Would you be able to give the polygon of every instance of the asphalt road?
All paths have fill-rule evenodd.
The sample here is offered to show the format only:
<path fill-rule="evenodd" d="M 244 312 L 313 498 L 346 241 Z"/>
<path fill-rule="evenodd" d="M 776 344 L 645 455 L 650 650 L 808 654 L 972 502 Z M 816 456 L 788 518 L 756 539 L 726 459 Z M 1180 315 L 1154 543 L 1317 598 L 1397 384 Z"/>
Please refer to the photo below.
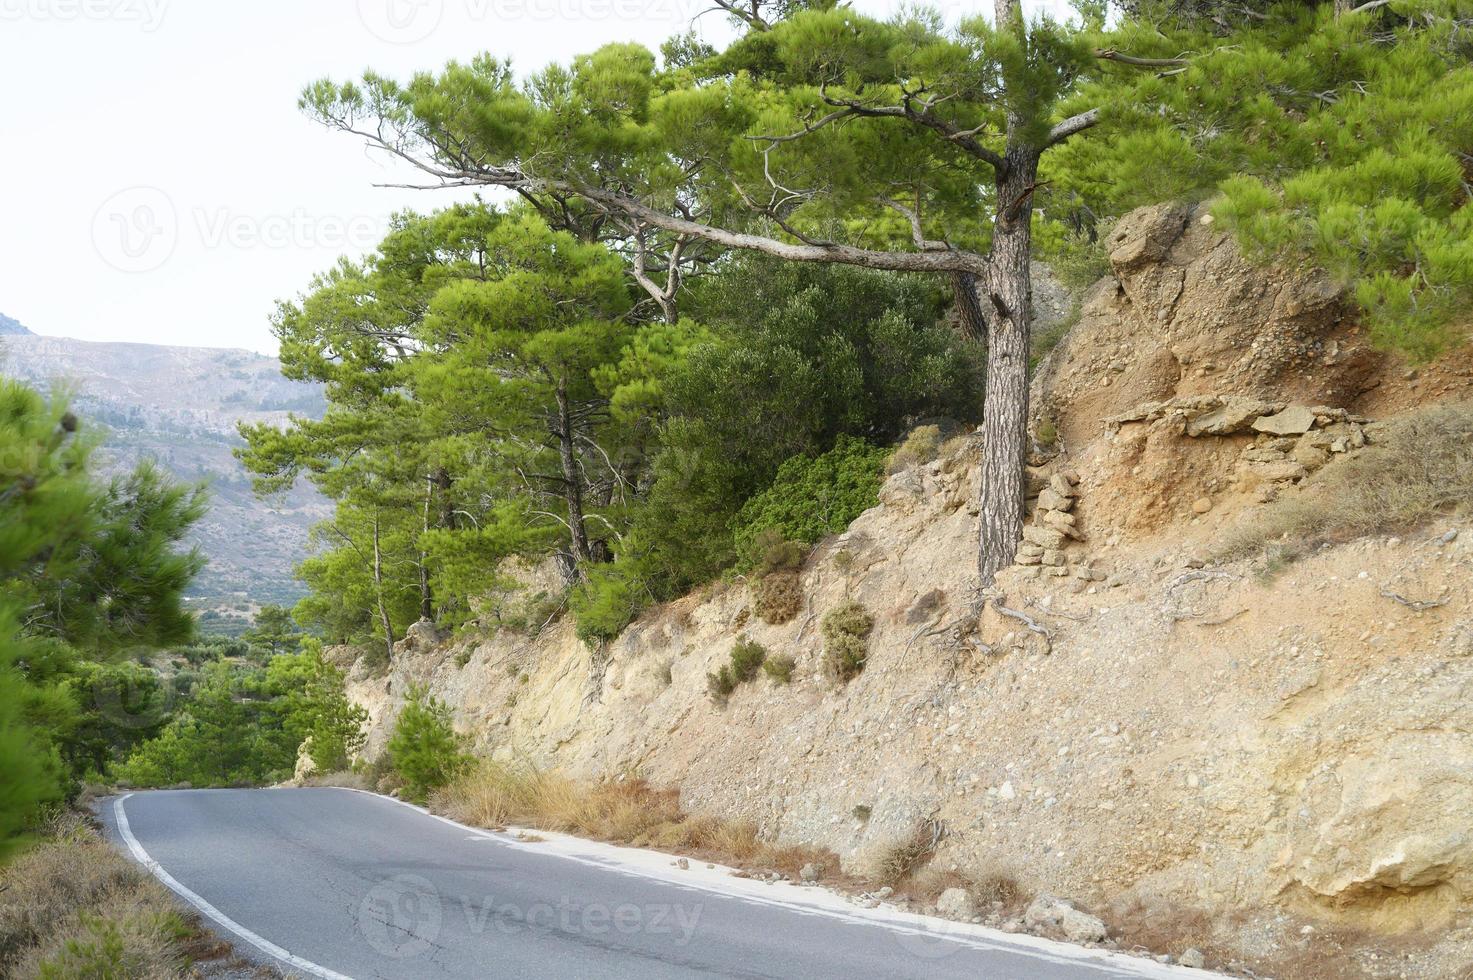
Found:
<path fill-rule="evenodd" d="M 114 840 L 206 916 L 241 953 L 299 975 L 329 978 L 677 978 L 709 976 L 756 978 L 875 978 L 1079 980 L 1208 977 L 1206 973 L 879 909 L 865 911 L 824 890 L 741 879 L 692 861 L 690 869 L 675 868 L 667 856 L 558 837 L 538 842 L 463 827 L 386 798 L 346 790 L 316 789 L 159 791 L 106 800 L 100 811 Z"/>

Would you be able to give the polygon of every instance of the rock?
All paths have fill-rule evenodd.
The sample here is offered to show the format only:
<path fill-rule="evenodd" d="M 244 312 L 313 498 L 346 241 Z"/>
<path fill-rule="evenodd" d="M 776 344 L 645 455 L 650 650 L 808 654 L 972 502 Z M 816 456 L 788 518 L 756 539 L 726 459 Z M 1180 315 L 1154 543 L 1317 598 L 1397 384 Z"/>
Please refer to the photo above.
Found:
<path fill-rule="evenodd" d="M 675 863 L 678 868 L 682 870 L 688 870 L 690 866 L 687 858 L 680 858 Z"/>
<path fill-rule="evenodd" d="M 1239 397 L 1228 397 L 1218 406 L 1189 419 L 1185 430 L 1187 435 L 1195 438 L 1206 435 L 1225 436 L 1248 431 L 1256 418 L 1275 411 L 1276 405 L 1258 400 Z"/>
<path fill-rule="evenodd" d="M 1073 515 L 1055 511 L 1050 511 L 1043 514 L 1044 524 L 1075 540 L 1083 540 L 1082 534 L 1074 525 L 1074 519 Z"/>
<path fill-rule="evenodd" d="M 1033 525 L 1026 525 L 1022 531 L 1024 540 L 1045 549 L 1062 549 L 1067 539 L 1064 533 L 1055 528 Z"/>
<path fill-rule="evenodd" d="M 1066 498 L 1073 498 L 1078 495 L 1068 478 L 1061 473 L 1056 473 L 1050 478 L 1048 489 L 1054 492 L 1058 496 Z"/>
<path fill-rule="evenodd" d="M 965 889 L 954 887 L 947 889 L 941 893 L 936 902 L 936 910 L 938 914 L 954 919 L 969 920 L 977 914 L 971 898 Z"/>
<path fill-rule="evenodd" d="M 1205 957 L 1203 953 L 1194 947 L 1185 949 L 1179 958 L 1178 963 L 1182 966 L 1195 969 L 1205 969 Z"/>
<path fill-rule="evenodd" d="M 1213 506 L 1212 500 L 1208 497 L 1204 496 L 1194 501 L 1192 505 L 1192 509 L 1195 514 L 1203 515 L 1209 512 Z"/>
<path fill-rule="evenodd" d="M 998 795 L 1000 799 L 1007 801 L 1013 800 L 1016 796 L 1016 792 L 1011 781 L 1004 781 L 998 789 Z"/>
<path fill-rule="evenodd" d="M 1049 549 L 1044 551 L 1041 559 L 1042 564 L 1047 566 L 1054 567 L 1063 566 L 1065 563 L 1065 557 L 1062 551 L 1054 549 Z"/>
<path fill-rule="evenodd" d="M 1046 488 L 1039 493 L 1037 500 L 1037 506 L 1043 510 L 1050 510 L 1067 511 L 1073 508 L 1075 497 L 1059 494 L 1051 488 Z"/>
<path fill-rule="evenodd" d="M 1018 546 L 1018 554 L 1036 557 L 1040 557 L 1045 553 L 1045 549 L 1038 545 L 1025 541 Z"/>
<path fill-rule="evenodd" d="M 884 886 L 874 893 L 877 898 L 884 899 L 889 899 L 894 893 L 893 889 L 889 886 Z"/>
<path fill-rule="evenodd" d="M 812 863 L 807 863 L 800 868 L 799 876 L 801 881 L 806 882 L 814 882 L 818 880 L 820 876 L 819 869 Z"/>
<path fill-rule="evenodd" d="M 1045 556 L 1052 554 L 1058 554 L 1058 552 L 1044 551 L 1040 554 L 1026 554 L 1020 551 L 1015 557 L 1016 564 L 1024 566 L 1036 566 L 1045 560 Z"/>
<path fill-rule="evenodd" d="M 1103 941 L 1107 935 L 1107 929 L 1101 919 L 1077 909 L 1067 901 L 1048 895 L 1039 895 L 1024 912 L 1024 922 L 1029 928 L 1039 931 L 1055 933 L 1072 942 L 1081 943 Z"/>
<path fill-rule="evenodd" d="M 1315 426 L 1316 416 L 1310 409 L 1299 405 L 1291 405 L 1277 413 L 1260 417 L 1251 425 L 1254 431 L 1276 435 L 1294 435 L 1306 433 Z"/>

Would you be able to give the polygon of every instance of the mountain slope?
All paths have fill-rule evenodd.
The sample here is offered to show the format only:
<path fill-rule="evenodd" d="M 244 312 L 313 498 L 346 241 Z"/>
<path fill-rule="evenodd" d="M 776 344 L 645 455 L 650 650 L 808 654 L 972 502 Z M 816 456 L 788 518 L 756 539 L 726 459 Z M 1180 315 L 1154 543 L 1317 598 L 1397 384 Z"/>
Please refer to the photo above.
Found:
<path fill-rule="evenodd" d="M 9 331 L 0 354 L 0 370 L 47 389 L 69 392 L 83 421 L 106 428 L 103 449 L 111 469 L 122 469 L 143 458 L 153 458 L 182 480 L 207 480 L 211 489 L 211 508 L 194 535 L 210 562 L 194 588 L 194 598 L 212 606 L 229 599 L 237 606 L 293 600 L 300 592 L 291 570 L 302 556 L 308 526 L 330 513 L 325 501 L 311 490 L 299 489 L 279 500 L 261 501 L 253 496 L 248 478 L 230 452 L 241 443 L 235 428 L 238 420 L 283 422 L 289 412 L 319 416 L 324 404 L 316 387 L 282 378 L 277 359 L 242 350 L 90 342 Z"/>

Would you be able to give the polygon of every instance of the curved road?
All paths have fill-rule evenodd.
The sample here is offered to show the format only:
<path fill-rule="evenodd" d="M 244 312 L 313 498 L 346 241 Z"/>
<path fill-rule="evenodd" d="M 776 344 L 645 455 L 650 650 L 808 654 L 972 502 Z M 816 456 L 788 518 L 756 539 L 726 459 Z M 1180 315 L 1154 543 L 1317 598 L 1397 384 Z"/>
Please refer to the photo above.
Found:
<path fill-rule="evenodd" d="M 668 856 L 561 837 L 532 841 L 464 827 L 388 798 L 348 790 L 316 789 L 162 791 L 132 794 L 103 802 L 101 813 L 114 840 L 202 913 L 244 954 L 298 975 L 328 978 L 595 978 L 782 977 L 1076 980 L 1206 977 L 1210 974 L 882 909 L 863 910 L 822 889 L 739 879 L 697 863 L 678 869 Z"/>

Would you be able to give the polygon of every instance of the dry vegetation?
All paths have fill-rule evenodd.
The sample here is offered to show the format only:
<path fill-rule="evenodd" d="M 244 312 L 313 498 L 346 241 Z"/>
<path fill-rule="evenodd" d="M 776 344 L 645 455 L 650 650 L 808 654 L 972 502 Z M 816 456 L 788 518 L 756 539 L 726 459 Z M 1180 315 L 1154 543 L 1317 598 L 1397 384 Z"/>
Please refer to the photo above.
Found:
<path fill-rule="evenodd" d="M 1473 402 L 1436 405 L 1385 424 L 1375 434 L 1375 443 L 1360 452 L 1334 460 L 1307 482 L 1302 492 L 1287 496 L 1269 507 L 1258 520 L 1242 525 L 1223 540 L 1218 554 L 1226 558 L 1266 555 L 1272 568 L 1299 557 L 1322 542 L 1347 540 L 1370 533 L 1409 530 L 1438 516 L 1473 514 Z"/>
<path fill-rule="evenodd" d="M 0 975 L 15 977 L 121 977 L 146 979 L 186 977 L 191 960 L 228 957 L 228 947 L 207 936 L 183 916 L 167 891 L 141 867 L 127 860 L 101 838 L 96 829 L 81 814 L 65 813 L 53 818 L 42 840 L 0 870 Z"/>
<path fill-rule="evenodd" d="M 430 808 L 461 823 L 494 829 L 517 825 L 577 835 L 610 842 L 668 851 L 756 870 L 781 872 L 795 879 L 805 863 L 836 872 L 840 861 L 831 851 L 806 847 L 782 847 L 761 840 L 755 825 L 688 813 L 680 805 L 678 791 L 656 789 L 637 777 L 586 785 L 536 768 L 486 761 L 431 796 Z"/>

